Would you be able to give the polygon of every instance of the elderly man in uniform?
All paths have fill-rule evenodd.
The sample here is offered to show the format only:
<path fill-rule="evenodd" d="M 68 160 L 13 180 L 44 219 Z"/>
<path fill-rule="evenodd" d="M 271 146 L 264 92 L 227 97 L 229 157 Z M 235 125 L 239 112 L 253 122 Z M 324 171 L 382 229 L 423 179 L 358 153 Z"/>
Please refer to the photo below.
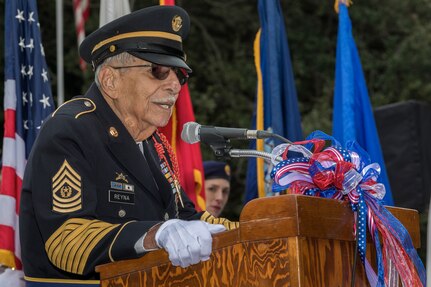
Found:
<path fill-rule="evenodd" d="M 120 18 L 100 28 L 86 38 L 80 47 L 81 57 L 93 66 L 95 73 L 95 82 L 83 97 L 74 98 L 57 109 L 45 123 L 41 130 L 27 163 L 24 179 L 21 202 L 20 223 L 22 258 L 27 286 L 80 286 L 99 285 L 98 274 L 94 272 L 97 265 L 124 259 L 140 257 L 150 250 L 161 248 L 166 250 L 173 265 L 185 267 L 209 259 L 212 248 L 212 234 L 237 226 L 227 221 L 220 222 L 207 213 L 198 213 L 183 191 L 178 180 L 179 168 L 175 155 L 167 140 L 157 129 L 167 124 L 182 85 L 186 83 L 191 70 L 185 61 L 182 43 L 189 30 L 189 17 L 183 9 L 173 6 L 155 6 L 140 10 Z"/>

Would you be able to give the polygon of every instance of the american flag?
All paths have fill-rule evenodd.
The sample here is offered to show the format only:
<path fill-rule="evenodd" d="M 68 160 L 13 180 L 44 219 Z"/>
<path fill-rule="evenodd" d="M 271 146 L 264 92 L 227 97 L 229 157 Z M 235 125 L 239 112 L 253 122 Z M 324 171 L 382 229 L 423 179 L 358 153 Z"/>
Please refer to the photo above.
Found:
<path fill-rule="evenodd" d="M 79 48 L 79 46 L 85 38 L 85 23 L 89 16 L 89 1 L 91 0 L 73 0 L 73 7 L 75 19 L 75 26 L 77 38 L 77 42 L 78 46 Z M 84 71 L 86 70 L 86 64 L 85 62 L 81 57 L 79 62 L 81 70 Z"/>
<path fill-rule="evenodd" d="M 2 161 L 2 179 L 0 193 L 0 264 L 21 269 L 20 255 L 19 232 L 18 223 L 20 195 L 25 165 L 36 136 L 44 119 L 54 110 L 54 106 L 46 62 L 40 34 L 36 0 L 7 0 L 5 6 L 5 55 L 4 114 L 5 118 Z"/>

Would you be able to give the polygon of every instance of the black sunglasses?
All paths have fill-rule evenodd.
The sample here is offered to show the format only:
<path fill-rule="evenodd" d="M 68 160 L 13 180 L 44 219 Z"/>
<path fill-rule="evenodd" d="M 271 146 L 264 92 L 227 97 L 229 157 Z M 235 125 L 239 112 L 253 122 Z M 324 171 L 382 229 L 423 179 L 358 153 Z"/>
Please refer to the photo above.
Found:
<path fill-rule="evenodd" d="M 143 65 L 121 66 L 109 66 L 115 69 L 131 68 L 144 67 L 151 67 L 151 73 L 153 77 L 159 80 L 164 80 L 168 77 L 170 70 L 174 71 L 179 81 L 180 85 L 183 85 L 188 81 L 189 75 L 185 69 L 183 68 L 173 67 L 169 67 L 156 64 L 141 64 Z"/>

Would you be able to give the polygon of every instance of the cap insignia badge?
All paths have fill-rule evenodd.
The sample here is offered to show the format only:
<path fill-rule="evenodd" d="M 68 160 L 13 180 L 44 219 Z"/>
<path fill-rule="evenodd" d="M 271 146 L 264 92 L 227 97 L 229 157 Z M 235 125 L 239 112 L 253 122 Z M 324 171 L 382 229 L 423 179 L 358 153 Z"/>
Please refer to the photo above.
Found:
<path fill-rule="evenodd" d="M 226 174 L 226 175 L 231 176 L 231 170 L 229 165 L 226 165 L 224 169 Z"/>
<path fill-rule="evenodd" d="M 173 17 L 172 22 L 172 27 L 173 31 L 177 32 L 181 29 L 182 25 L 182 18 L 179 16 L 177 15 Z"/>

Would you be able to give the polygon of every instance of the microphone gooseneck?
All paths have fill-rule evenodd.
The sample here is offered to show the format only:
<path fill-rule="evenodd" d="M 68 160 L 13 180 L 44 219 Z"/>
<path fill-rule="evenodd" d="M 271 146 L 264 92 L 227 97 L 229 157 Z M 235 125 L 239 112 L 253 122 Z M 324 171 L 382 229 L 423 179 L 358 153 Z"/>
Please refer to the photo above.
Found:
<path fill-rule="evenodd" d="M 260 130 L 250 130 L 242 128 L 217 127 L 213 126 L 207 126 L 201 125 L 195 122 L 188 122 L 184 124 L 183 129 L 181 134 L 181 138 L 186 142 L 191 144 L 199 142 L 203 142 L 209 144 L 217 142 L 222 142 L 233 139 L 239 140 L 244 139 L 261 139 L 275 136 L 272 133 Z"/>
<path fill-rule="evenodd" d="M 232 157 L 242 158 L 247 157 L 252 157 L 261 158 L 272 161 L 275 165 L 279 162 L 283 161 L 283 157 L 279 156 L 266 152 L 254 150 L 247 150 L 231 149 L 228 154 Z"/>
<path fill-rule="evenodd" d="M 182 140 L 190 144 L 202 142 L 210 146 L 217 157 L 259 157 L 267 159 L 273 162 L 278 162 L 282 160 L 278 155 L 272 155 L 269 153 L 253 150 L 233 150 L 229 140 L 257 139 L 275 138 L 287 143 L 292 144 L 290 141 L 276 134 L 270 132 L 259 130 L 250 130 L 242 128 L 233 128 L 223 127 L 207 126 L 201 125 L 195 122 L 188 122 L 184 124 L 181 136 Z"/>

